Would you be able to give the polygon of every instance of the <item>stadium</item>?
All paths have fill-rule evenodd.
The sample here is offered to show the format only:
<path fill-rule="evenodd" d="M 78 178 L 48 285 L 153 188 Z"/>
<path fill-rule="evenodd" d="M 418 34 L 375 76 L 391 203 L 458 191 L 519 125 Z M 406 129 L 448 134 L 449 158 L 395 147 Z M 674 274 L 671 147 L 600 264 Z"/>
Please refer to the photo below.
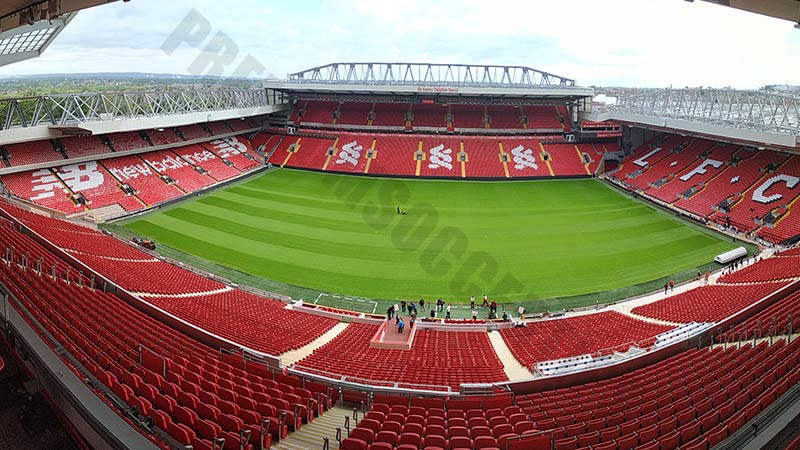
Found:
<path fill-rule="evenodd" d="M 594 88 L 566 76 L 524 66 L 404 62 L 334 62 L 259 81 L 256 89 L 214 88 L 66 93 L 0 99 L 0 288 L 3 334 L 0 367 L 0 403 L 10 402 L 10 378 L 26 380 L 17 397 L 38 396 L 54 413 L 42 425 L 63 427 L 70 443 L 31 448 L 219 450 L 712 450 L 800 448 L 800 347 L 794 325 L 800 314 L 800 95 L 785 92 L 708 88 Z M 109 1 L 19 1 L 0 5 L 0 66 L 39 56 L 83 8 L 104 9 Z M 800 4 L 795 0 L 741 1 L 712 2 L 772 17 L 781 27 L 800 22 Z"/>

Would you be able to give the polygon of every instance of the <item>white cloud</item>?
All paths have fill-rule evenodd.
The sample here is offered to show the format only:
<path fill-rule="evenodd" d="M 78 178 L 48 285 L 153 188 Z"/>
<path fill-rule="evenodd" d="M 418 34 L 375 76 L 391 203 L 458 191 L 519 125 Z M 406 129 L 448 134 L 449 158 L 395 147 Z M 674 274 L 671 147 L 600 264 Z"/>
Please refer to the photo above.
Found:
<path fill-rule="evenodd" d="M 671 0 L 530 0 L 523 2 L 504 0 L 461 0 L 378 2 L 369 0 L 305 2 L 243 0 L 237 2 L 140 0 L 110 4 L 81 13 L 42 58 L 0 69 L 0 75 L 28 73 L 129 71 L 185 73 L 200 51 L 185 44 L 174 55 L 166 56 L 158 47 L 192 7 L 209 19 L 214 31 L 224 31 L 240 48 L 239 60 L 249 53 L 271 72 L 280 75 L 335 61 L 413 61 L 526 65 L 576 79 L 583 85 L 685 86 L 700 85 L 754 87 L 772 83 L 800 83 L 800 34 L 790 23 L 702 2 Z"/>

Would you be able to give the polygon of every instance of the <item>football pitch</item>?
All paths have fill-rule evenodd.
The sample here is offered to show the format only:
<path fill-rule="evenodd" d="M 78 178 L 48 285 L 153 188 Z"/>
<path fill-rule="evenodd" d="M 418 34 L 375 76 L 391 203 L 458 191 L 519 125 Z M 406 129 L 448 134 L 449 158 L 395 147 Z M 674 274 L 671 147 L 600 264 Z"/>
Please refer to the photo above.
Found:
<path fill-rule="evenodd" d="M 430 302 L 440 297 L 449 302 L 464 303 L 474 294 L 479 300 L 485 293 L 502 303 L 581 296 L 647 283 L 708 266 L 716 255 L 740 245 L 701 227 L 690 224 L 611 188 L 596 179 L 489 182 L 383 179 L 335 175 L 282 169 L 122 223 L 130 232 L 157 240 L 159 244 L 253 276 L 323 292 L 363 299 L 425 299 Z"/>

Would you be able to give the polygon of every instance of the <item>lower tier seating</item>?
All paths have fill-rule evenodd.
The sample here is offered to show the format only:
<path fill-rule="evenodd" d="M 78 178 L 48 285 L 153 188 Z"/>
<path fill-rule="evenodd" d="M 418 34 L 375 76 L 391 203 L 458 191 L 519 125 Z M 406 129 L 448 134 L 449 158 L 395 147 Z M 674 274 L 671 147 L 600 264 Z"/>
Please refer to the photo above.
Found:
<path fill-rule="evenodd" d="M 615 350 L 625 351 L 632 345 L 636 344 L 641 348 L 646 348 L 654 344 L 657 335 L 675 327 L 651 323 L 639 320 L 614 311 L 607 311 L 598 313 L 540 321 L 528 322 L 525 327 L 520 327 L 500 330 L 501 335 L 516 359 L 525 366 L 529 367 L 538 362 L 547 361 L 585 354 L 592 354 L 604 350 L 609 353 Z"/>
<path fill-rule="evenodd" d="M 684 323 L 695 322 L 717 322 L 731 315 L 748 307 L 773 292 L 786 285 L 786 283 L 761 283 L 750 285 L 724 285 L 720 284 L 699 287 L 649 304 L 633 308 L 632 313 L 661 320 Z"/>
<path fill-rule="evenodd" d="M 398 381 L 401 386 L 425 385 L 458 387 L 462 383 L 488 383 L 507 380 L 502 364 L 496 354 L 485 332 L 417 330 L 411 350 L 380 349 L 370 347 L 370 342 L 378 329 L 379 325 L 352 323 L 334 339 L 297 364 L 300 370 L 347 376 L 349 380 Z M 390 332 L 397 331 L 389 327 Z"/>
<path fill-rule="evenodd" d="M 303 389 L 289 377 L 276 375 L 257 363 L 244 364 L 235 357 L 221 358 L 219 352 L 171 329 L 140 312 L 114 296 L 64 280 L 62 271 L 56 278 L 19 265 L 21 255 L 28 254 L 34 261 L 40 257 L 51 260 L 59 259 L 22 233 L 6 228 L 0 234 L 0 248 L 14 246 L 18 252 L 12 261 L 1 261 L 0 279 L 44 327 L 79 363 L 86 375 L 75 364 L 69 363 L 82 379 L 88 374 L 98 380 L 97 389 L 102 386 L 133 414 L 149 420 L 181 445 L 191 445 L 196 449 L 212 449 L 212 440 L 225 438 L 224 449 L 269 448 L 273 439 L 286 436 L 289 429 L 294 430 L 311 421 L 331 404 L 325 387 L 307 383 Z M 263 419 L 268 431 L 264 441 L 259 443 Z M 240 442 L 240 430 L 247 430 L 250 434 L 249 441 Z"/>

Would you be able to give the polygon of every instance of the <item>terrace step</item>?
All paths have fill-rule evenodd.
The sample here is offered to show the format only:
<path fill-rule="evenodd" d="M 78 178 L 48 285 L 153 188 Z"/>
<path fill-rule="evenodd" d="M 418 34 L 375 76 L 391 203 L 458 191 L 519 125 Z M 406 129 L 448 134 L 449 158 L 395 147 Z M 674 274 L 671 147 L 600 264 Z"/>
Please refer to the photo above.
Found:
<path fill-rule="evenodd" d="M 291 433 L 288 437 L 280 442 L 272 444 L 271 449 L 276 450 L 318 450 L 323 448 L 323 437 L 329 437 L 330 449 L 334 450 L 338 448 L 338 443 L 335 438 L 337 428 L 342 428 L 343 438 L 346 438 L 347 431 L 344 429 L 345 417 L 350 417 L 350 427 L 355 429 L 356 423 L 352 419 L 353 410 L 342 406 L 336 405 L 321 416 L 317 418 L 311 423 L 304 425 L 299 431 Z"/>

